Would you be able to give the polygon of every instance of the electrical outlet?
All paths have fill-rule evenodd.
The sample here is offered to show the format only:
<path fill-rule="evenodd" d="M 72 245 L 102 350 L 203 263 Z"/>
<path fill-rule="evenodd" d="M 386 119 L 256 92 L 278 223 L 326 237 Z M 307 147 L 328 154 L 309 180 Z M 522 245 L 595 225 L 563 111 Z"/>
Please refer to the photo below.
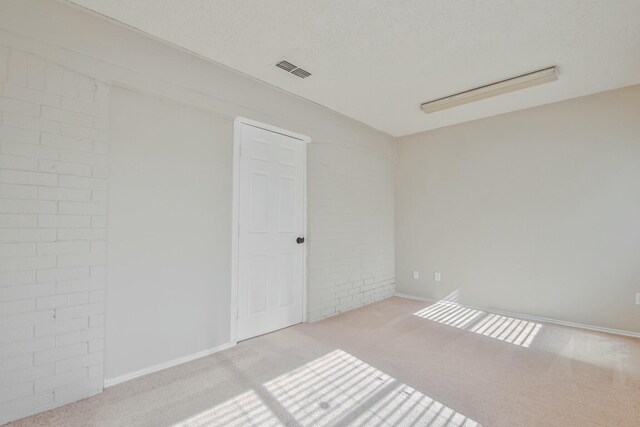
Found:
<path fill-rule="evenodd" d="M 435 272 L 434 275 L 434 280 L 438 282 L 441 281 L 441 273 L 439 272 Z"/>
<path fill-rule="evenodd" d="M 640 305 L 640 293 L 636 293 L 636 304 L 639 305 Z"/>
<path fill-rule="evenodd" d="M 413 271 L 413 278 L 414 280 L 418 280 L 419 278 L 419 271 Z"/>

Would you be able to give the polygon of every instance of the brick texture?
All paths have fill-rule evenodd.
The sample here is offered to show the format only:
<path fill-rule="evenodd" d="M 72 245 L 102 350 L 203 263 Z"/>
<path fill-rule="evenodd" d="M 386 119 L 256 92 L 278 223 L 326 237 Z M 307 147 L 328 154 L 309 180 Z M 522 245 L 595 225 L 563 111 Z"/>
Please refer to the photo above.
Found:
<path fill-rule="evenodd" d="M 0 46 L 0 82 L 0 337 L 0 424 L 98 393 L 102 390 L 103 338 L 105 264 L 107 161 L 107 133 L 105 125 L 108 111 L 109 89 L 105 84 L 20 50 Z"/>
<path fill-rule="evenodd" d="M 308 317 L 311 322 L 390 297 L 395 293 L 394 234 L 394 156 L 388 152 L 388 146 L 349 146 L 316 141 L 309 145 L 308 170 L 308 231 L 309 235 L 307 283 L 308 293 Z"/>
<path fill-rule="evenodd" d="M 90 396 L 102 391 L 104 350 L 104 296 L 106 264 L 109 88 L 106 84 L 18 49 L 0 46 L 0 424 Z M 370 141 L 361 145 L 313 139 L 308 151 L 308 320 L 315 321 L 392 296 L 395 290 L 394 261 L 394 151 L 388 143 Z"/>

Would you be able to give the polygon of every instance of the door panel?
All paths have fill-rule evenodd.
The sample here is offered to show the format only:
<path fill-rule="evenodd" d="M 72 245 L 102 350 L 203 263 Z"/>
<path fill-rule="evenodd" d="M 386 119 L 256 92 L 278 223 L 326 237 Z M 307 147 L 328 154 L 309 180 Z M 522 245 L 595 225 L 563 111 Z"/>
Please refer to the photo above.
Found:
<path fill-rule="evenodd" d="M 250 184 L 250 197 L 248 209 L 250 210 L 249 229 L 250 232 L 269 232 L 269 190 L 270 174 L 256 171 L 251 171 Z"/>
<path fill-rule="evenodd" d="M 268 261 L 267 256 L 261 255 L 256 255 L 251 257 L 249 265 L 251 276 L 251 280 L 249 284 L 249 301 L 248 314 L 254 314 L 265 311 L 268 307 L 267 280 Z"/>
<path fill-rule="evenodd" d="M 296 232 L 296 222 L 295 213 L 296 197 L 295 190 L 296 182 L 294 177 L 286 176 L 280 176 L 279 181 L 278 195 L 279 203 L 278 219 L 279 227 L 279 232 Z"/>
<path fill-rule="evenodd" d="M 238 287 L 238 340 L 246 339 L 302 322 L 303 314 L 304 246 L 296 242 L 297 237 L 304 236 L 304 188 L 306 144 L 294 138 L 243 124 L 240 128 L 239 238 Z"/>
<path fill-rule="evenodd" d="M 294 281 L 295 273 L 295 256 L 292 252 L 280 254 L 278 289 L 278 305 L 281 307 L 293 304 L 294 292 L 295 285 Z"/>

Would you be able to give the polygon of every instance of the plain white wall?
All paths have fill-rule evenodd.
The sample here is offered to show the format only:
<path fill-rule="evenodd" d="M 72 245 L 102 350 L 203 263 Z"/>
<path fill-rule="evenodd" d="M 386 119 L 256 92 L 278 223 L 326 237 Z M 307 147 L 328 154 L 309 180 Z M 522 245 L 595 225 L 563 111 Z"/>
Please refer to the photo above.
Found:
<path fill-rule="evenodd" d="M 458 301 L 464 304 L 640 333 L 640 306 L 635 304 L 635 293 L 640 291 L 640 85 L 625 88 L 454 126 L 399 139 L 396 185 L 396 242 L 397 292 L 441 300 L 458 290 Z M 442 282 L 434 282 L 434 271 L 442 272 Z M 421 271 L 420 280 L 412 279 L 412 271 Z"/>
<path fill-rule="evenodd" d="M 205 111 L 185 106 L 173 101 L 114 87 L 112 91 L 109 199 L 107 317 L 105 378 L 112 378 L 202 350 L 214 348 L 228 342 L 231 210 L 228 201 L 231 197 L 232 123 Z"/>

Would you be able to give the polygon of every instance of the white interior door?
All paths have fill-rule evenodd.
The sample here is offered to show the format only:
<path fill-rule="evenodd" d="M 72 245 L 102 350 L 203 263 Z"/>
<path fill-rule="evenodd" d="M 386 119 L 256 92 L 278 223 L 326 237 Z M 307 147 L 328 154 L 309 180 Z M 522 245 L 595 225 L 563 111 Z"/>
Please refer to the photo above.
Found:
<path fill-rule="evenodd" d="M 304 191 L 306 158 L 306 143 L 297 139 L 242 123 L 240 128 L 239 198 L 238 281 L 238 340 L 246 339 L 302 322 L 303 316 L 305 197 Z"/>

